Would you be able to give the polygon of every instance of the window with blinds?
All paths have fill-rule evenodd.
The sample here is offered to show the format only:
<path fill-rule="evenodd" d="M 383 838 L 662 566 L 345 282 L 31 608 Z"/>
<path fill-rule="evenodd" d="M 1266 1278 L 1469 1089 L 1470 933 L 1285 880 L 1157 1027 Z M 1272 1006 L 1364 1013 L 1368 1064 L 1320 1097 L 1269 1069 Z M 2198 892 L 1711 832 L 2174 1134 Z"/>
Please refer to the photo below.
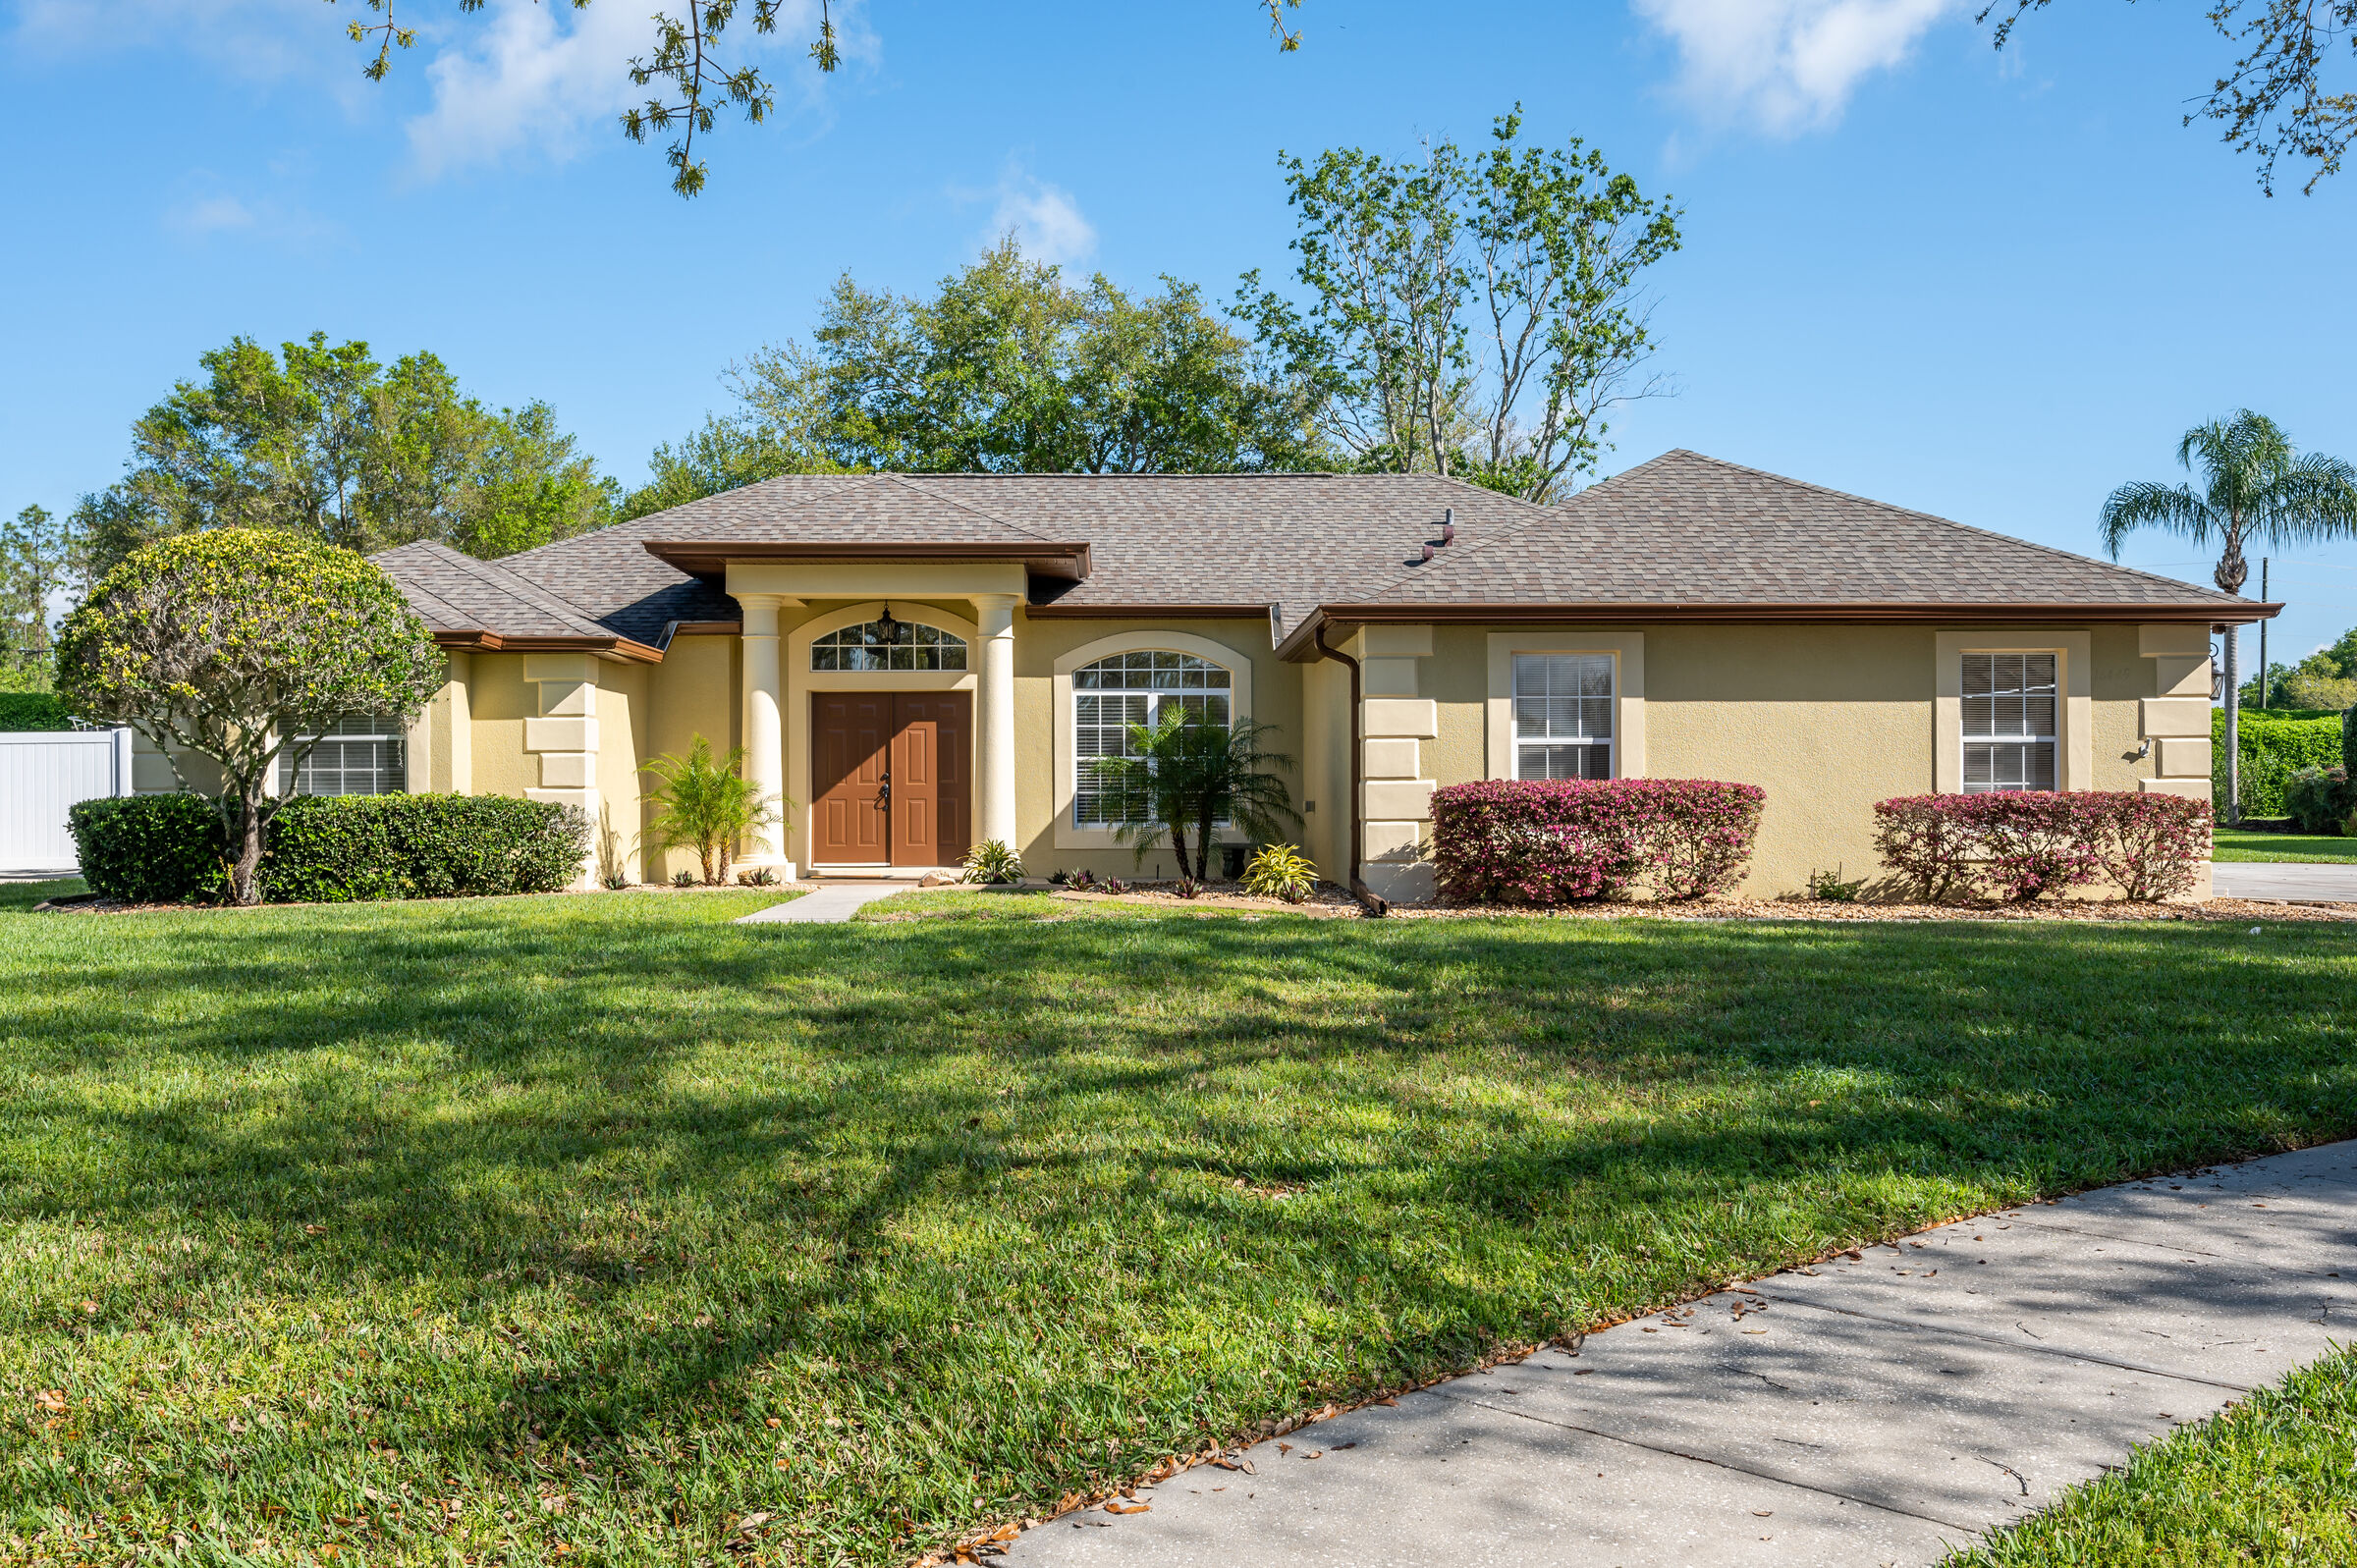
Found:
<path fill-rule="evenodd" d="M 293 753 L 300 748 L 300 742 L 279 754 L 277 783 L 279 795 L 380 795 L 406 791 L 405 728 L 397 718 L 352 717 L 340 720 L 321 734 L 298 767 Z"/>
<path fill-rule="evenodd" d="M 1967 653 L 1962 656 L 1961 718 L 1963 744 L 1963 787 L 1966 792 L 2052 790 L 2056 785 L 2057 657 L 2050 653 Z"/>
<path fill-rule="evenodd" d="M 1109 656 L 1073 673 L 1075 782 L 1073 821 L 1076 828 L 1108 827 L 1125 820 L 1125 810 L 1110 785 L 1092 776 L 1094 759 L 1138 754 L 1129 727 L 1159 725 L 1167 704 L 1178 703 L 1195 716 L 1195 722 L 1222 725 L 1231 723 L 1231 672 L 1197 656 L 1163 651 L 1140 651 Z"/>
<path fill-rule="evenodd" d="M 1615 777 L 1614 727 L 1614 657 L 1608 654 L 1517 654 L 1513 656 L 1511 714 L 1514 777 L 1526 780 L 1601 780 Z"/>

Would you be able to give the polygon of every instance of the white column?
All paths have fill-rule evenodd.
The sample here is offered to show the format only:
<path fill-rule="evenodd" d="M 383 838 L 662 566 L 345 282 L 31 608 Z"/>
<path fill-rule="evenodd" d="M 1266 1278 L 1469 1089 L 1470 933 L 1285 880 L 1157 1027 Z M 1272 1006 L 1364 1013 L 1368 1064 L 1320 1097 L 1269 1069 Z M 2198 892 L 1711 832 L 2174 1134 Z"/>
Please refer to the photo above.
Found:
<path fill-rule="evenodd" d="M 786 790 L 782 715 L 783 680 L 780 652 L 779 616 L 785 597 L 773 594 L 737 593 L 742 613 L 743 741 L 746 775 L 763 796 L 779 804 L 780 822 L 755 833 L 737 863 L 745 867 L 778 867 L 788 864 L 784 819 Z"/>
<path fill-rule="evenodd" d="M 977 842 L 996 839 L 1018 848 L 1015 803 L 1015 726 L 1014 696 L 1014 617 L 1018 598 L 1012 594 L 973 595 L 981 646 L 976 722 L 978 746 Z"/>

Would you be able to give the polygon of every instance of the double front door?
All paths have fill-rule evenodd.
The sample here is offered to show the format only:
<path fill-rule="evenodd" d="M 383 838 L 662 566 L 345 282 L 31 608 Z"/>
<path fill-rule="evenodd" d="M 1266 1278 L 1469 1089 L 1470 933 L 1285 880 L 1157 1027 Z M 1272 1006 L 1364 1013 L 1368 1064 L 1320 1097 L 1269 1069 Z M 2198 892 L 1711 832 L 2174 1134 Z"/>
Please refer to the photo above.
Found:
<path fill-rule="evenodd" d="M 955 865 L 969 849 L 971 698 L 962 692 L 813 692 L 810 735 L 812 859 L 819 864 Z"/>

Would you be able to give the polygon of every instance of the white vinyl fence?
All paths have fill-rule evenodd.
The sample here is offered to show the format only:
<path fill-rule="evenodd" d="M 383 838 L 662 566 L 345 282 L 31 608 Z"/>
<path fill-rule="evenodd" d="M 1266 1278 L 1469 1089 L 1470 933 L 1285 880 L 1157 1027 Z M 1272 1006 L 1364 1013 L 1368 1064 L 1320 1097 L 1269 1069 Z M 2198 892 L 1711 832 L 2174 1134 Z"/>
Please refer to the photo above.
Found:
<path fill-rule="evenodd" d="M 66 731 L 0 732 L 0 875 L 39 873 L 70 875 L 78 868 L 77 851 L 67 824 L 71 806 L 85 799 L 112 797 L 132 793 L 132 731 L 127 729 Z"/>

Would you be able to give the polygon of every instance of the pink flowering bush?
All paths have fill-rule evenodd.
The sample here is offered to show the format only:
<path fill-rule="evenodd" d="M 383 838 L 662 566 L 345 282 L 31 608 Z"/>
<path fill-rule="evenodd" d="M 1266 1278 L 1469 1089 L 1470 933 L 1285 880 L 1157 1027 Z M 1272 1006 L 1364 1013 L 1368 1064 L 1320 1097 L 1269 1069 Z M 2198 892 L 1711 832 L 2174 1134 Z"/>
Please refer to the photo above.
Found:
<path fill-rule="evenodd" d="M 2132 899 L 2162 899 L 2191 889 L 2210 852 L 2209 811 L 2202 803 L 2175 796 L 2128 791 L 2005 792 L 1898 797 L 1876 803 L 1877 846 L 1883 861 L 1925 901 L 1988 895 L 2022 902 L 2107 879 Z"/>
<path fill-rule="evenodd" d="M 1545 906 L 1603 896 L 1645 882 L 1660 898 L 1696 898 L 1731 886 L 1748 860 L 1765 799 L 1758 786 L 1708 781 L 1617 780 L 1613 781 L 1488 781 L 1445 787 L 1433 793 L 1434 848 L 1440 891 L 1453 901 L 1521 903 Z"/>
<path fill-rule="evenodd" d="M 2090 797 L 2104 801 L 2096 837 L 2096 854 L 2105 876 L 2130 899 L 2160 900 L 2185 892 L 2195 885 L 2201 865 L 2211 858 L 2213 812 L 2208 803 L 2169 794 L 2150 794 L 2121 791 Z"/>

